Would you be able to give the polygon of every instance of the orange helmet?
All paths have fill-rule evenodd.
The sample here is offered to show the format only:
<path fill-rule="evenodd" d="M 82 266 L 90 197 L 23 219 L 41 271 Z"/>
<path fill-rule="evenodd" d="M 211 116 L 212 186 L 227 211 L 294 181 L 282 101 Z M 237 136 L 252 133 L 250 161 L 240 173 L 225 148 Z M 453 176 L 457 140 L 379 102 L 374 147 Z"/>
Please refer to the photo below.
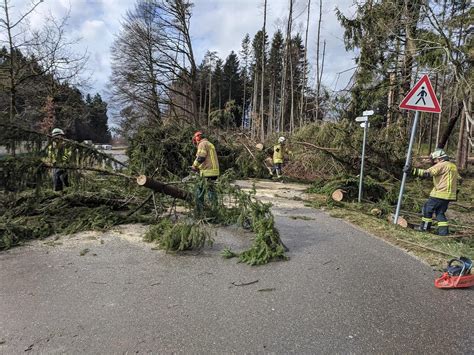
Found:
<path fill-rule="evenodd" d="M 198 131 L 196 132 L 195 132 L 192 139 L 192 143 L 195 145 L 197 145 L 200 141 L 202 137 L 203 133 L 204 132 Z"/>

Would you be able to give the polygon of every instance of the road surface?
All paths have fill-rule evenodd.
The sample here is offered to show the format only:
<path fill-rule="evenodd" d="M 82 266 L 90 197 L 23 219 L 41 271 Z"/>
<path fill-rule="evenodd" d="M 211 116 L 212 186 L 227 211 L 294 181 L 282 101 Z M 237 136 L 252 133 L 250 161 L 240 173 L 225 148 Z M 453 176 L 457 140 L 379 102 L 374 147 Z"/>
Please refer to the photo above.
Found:
<path fill-rule="evenodd" d="M 299 198 L 303 197 L 304 186 L 265 182 L 256 185 L 261 199 L 274 202 L 273 211 L 284 242 L 290 249 L 290 260 L 254 267 L 221 258 L 219 253 L 226 245 L 237 251 L 249 245 L 249 235 L 233 227 L 218 229 L 215 246 L 202 252 L 180 256 L 166 254 L 141 241 L 146 226 L 125 226 L 103 233 L 89 232 L 47 241 L 38 241 L 0 253 L 0 353 L 185 353 L 219 354 L 224 353 L 450 353 L 474 353 L 472 331 L 474 290 L 437 290 L 432 282 L 439 273 L 403 251 L 323 212 L 305 207 Z"/>

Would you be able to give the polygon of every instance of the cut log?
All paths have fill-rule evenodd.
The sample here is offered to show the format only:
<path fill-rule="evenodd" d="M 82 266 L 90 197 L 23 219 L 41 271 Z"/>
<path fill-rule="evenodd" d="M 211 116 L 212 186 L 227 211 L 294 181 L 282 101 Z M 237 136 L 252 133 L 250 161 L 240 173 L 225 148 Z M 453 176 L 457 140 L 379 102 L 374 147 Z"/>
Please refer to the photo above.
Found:
<path fill-rule="evenodd" d="M 400 216 L 399 216 L 397 221 L 397 225 L 398 225 L 404 228 L 407 228 L 409 224 L 408 225 L 408 221 L 404 218 Z M 387 219 L 388 221 L 393 223 L 394 217 L 395 217 L 392 213 Z"/>
<path fill-rule="evenodd" d="M 159 181 L 153 179 L 144 175 L 139 175 L 136 180 L 138 185 L 143 186 L 157 192 L 176 198 L 186 201 L 191 202 L 193 199 L 192 195 L 186 191 L 178 188 L 174 186 L 168 185 Z"/>
<path fill-rule="evenodd" d="M 262 151 L 264 147 L 265 146 L 261 143 L 257 143 L 259 144 L 255 144 L 257 145 L 255 146 L 258 151 Z"/>
<path fill-rule="evenodd" d="M 345 190 L 340 189 L 336 189 L 332 194 L 331 196 L 333 200 L 339 202 L 343 200 L 344 198 L 344 194 L 347 193 Z"/>

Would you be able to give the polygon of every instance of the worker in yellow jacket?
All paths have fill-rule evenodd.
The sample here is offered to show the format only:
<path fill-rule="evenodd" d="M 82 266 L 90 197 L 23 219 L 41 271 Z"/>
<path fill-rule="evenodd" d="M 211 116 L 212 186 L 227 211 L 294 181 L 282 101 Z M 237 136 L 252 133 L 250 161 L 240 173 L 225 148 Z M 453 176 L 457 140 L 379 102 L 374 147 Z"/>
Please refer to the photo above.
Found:
<path fill-rule="evenodd" d="M 272 175 L 276 174 L 278 178 L 280 178 L 282 174 L 282 166 L 284 161 L 285 147 L 286 140 L 285 137 L 280 137 L 278 138 L 278 142 L 273 148 L 273 164 Z"/>
<path fill-rule="evenodd" d="M 443 149 L 436 149 L 430 156 L 434 165 L 428 169 L 413 168 L 412 174 L 418 177 L 432 177 L 434 186 L 430 194 L 429 198 L 424 205 L 422 212 L 423 213 L 422 222 L 418 230 L 423 231 L 430 231 L 433 221 L 433 213 L 438 221 L 438 235 L 444 236 L 449 234 L 448 221 L 445 214 L 448 208 L 449 202 L 457 199 L 457 187 L 458 173 L 456 165 L 450 161 L 448 156 Z M 412 169 L 408 166 L 404 166 L 404 173 Z"/>
<path fill-rule="evenodd" d="M 47 150 L 47 162 L 53 165 L 52 173 L 53 187 L 53 191 L 62 191 L 64 187 L 69 187 L 68 175 L 66 170 L 62 166 L 67 165 L 69 161 L 71 154 L 71 150 L 65 146 L 62 140 L 65 136 L 64 131 L 59 128 L 54 128 L 51 135 L 53 138 L 52 142 L 48 145 Z"/>
<path fill-rule="evenodd" d="M 205 136 L 203 132 L 197 131 L 194 135 L 192 141 L 195 146 L 197 146 L 197 150 L 196 157 L 191 168 L 195 172 L 199 173 L 201 177 L 206 178 L 208 194 L 209 198 L 213 204 L 217 203 L 217 198 L 213 182 L 217 179 L 220 173 L 218 159 L 215 147 Z M 204 198 L 206 187 L 199 183 L 196 193 L 196 201 L 198 209 L 200 209 L 204 203 Z"/>

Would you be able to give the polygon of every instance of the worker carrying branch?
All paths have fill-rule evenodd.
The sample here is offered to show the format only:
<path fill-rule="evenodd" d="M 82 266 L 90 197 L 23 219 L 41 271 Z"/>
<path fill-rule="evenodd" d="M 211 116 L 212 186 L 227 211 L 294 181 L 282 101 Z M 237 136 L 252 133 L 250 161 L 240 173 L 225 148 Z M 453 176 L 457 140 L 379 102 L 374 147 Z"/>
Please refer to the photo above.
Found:
<path fill-rule="evenodd" d="M 208 196 L 212 203 L 217 203 L 217 198 L 213 184 L 213 181 L 217 180 L 220 173 L 218 160 L 216 150 L 214 146 L 205 136 L 203 132 L 197 130 L 192 139 L 193 144 L 197 147 L 196 157 L 191 168 L 195 172 L 199 173 L 201 177 L 204 177 L 207 181 Z M 198 209 L 200 209 L 204 203 L 204 196 L 206 188 L 200 184 L 199 185 L 196 192 L 196 200 Z"/>
<path fill-rule="evenodd" d="M 413 168 L 412 170 L 410 166 L 405 166 L 403 171 L 407 173 L 411 171 L 413 175 L 421 178 L 432 177 L 434 186 L 430 194 L 429 198 L 424 205 L 422 211 L 423 216 L 421 226 L 416 230 L 425 231 L 430 231 L 433 223 L 433 213 L 438 221 L 438 235 L 445 236 L 449 234 L 448 221 L 445 214 L 448 208 L 449 202 L 457 200 L 457 181 L 459 177 L 456 165 L 450 161 L 448 156 L 443 149 L 436 149 L 430 156 L 431 160 L 434 165 L 428 169 Z"/>
<path fill-rule="evenodd" d="M 276 172 L 276 177 L 280 178 L 282 174 L 282 166 L 284 161 L 285 147 L 286 139 L 282 136 L 278 138 L 278 142 L 273 148 L 273 168 L 271 173 L 272 177 Z"/>

